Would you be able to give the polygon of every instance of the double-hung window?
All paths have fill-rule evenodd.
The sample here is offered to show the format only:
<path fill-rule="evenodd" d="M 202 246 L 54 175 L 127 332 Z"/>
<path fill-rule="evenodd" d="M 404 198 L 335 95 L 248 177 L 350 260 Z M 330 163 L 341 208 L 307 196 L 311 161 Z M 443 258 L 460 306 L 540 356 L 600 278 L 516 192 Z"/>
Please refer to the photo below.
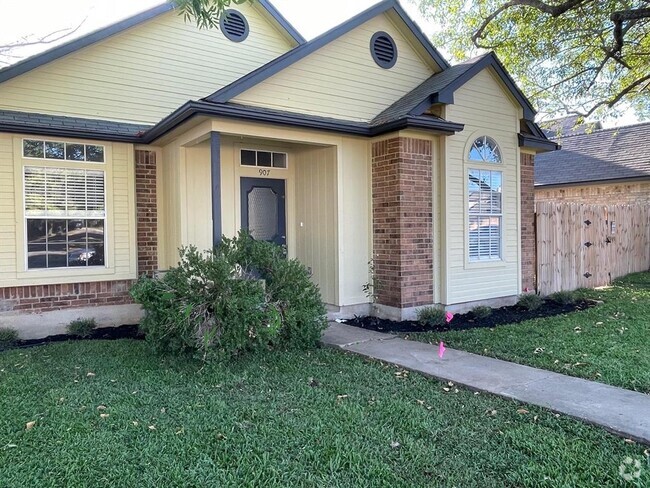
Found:
<path fill-rule="evenodd" d="M 105 267 L 106 227 L 105 171 L 97 169 L 45 166 L 40 166 L 33 160 L 23 167 L 24 189 L 24 210 L 27 248 L 26 253 L 27 269 L 41 269 L 81 267 Z M 95 149 L 102 146 L 66 145 L 77 151 L 72 157 L 79 158 L 83 155 L 85 160 L 98 159 Z M 26 152 L 37 141 L 24 141 L 24 157 L 39 158 Z M 70 160 L 64 150 L 61 159 Z"/>
<path fill-rule="evenodd" d="M 468 171 L 468 199 L 469 261 L 479 261 L 500 260 L 502 256 L 503 208 L 502 190 L 503 186 L 503 171 L 482 168 L 488 165 L 501 163 L 501 154 L 498 146 L 493 139 L 484 136 L 475 140 L 470 150 L 468 157 L 470 164 L 475 163 Z"/>

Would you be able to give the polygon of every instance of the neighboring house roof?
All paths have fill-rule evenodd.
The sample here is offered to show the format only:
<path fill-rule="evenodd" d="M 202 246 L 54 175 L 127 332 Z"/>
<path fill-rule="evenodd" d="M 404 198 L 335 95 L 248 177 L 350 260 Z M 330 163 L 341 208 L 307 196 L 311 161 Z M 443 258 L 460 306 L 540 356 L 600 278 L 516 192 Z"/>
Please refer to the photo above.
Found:
<path fill-rule="evenodd" d="M 650 178 L 650 122 L 629 126 L 597 130 L 591 133 L 565 136 L 558 140 L 563 148 L 559 151 L 538 155 L 535 160 L 535 186 L 559 185 L 639 178 Z"/>
<path fill-rule="evenodd" d="M 228 102 L 245 91 L 270 77 L 368 21 L 385 12 L 392 10 L 401 18 L 409 30 L 418 40 L 442 71 L 450 67 L 448 63 L 406 13 L 397 0 L 384 0 L 336 27 L 282 55 L 203 99 L 207 101 L 218 103 Z"/>
<path fill-rule="evenodd" d="M 36 135 L 98 139 L 127 142 L 141 142 L 139 138 L 145 131 L 151 128 L 151 126 L 110 121 L 51 115 L 0 110 L 0 132 L 23 133 L 28 126 L 29 132 Z"/>
<path fill-rule="evenodd" d="M 433 75 L 409 93 L 382 112 L 375 118 L 374 122 L 381 122 L 409 114 L 420 115 L 436 103 L 454 104 L 454 92 L 477 74 L 487 67 L 493 67 L 496 73 L 522 107 L 524 111 L 524 118 L 532 121 L 536 113 L 532 105 L 519 89 L 493 52 L 485 54 L 465 61 L 450 67 L 439 73 Z"/>
<path fill-rule="evenodd" d="M 539 124 L 548 138 L 557 138 L 572 135 L 578 135 L 602 129 L 602 125 L 599 121 L 595 122 L 585 123 L 586 122 L 579 123 L 580 116 L 576 115 L 565 117 L 542 122 Z"/>
<path fill-rule="evenodd" d="M 174 5 L 170 3 L 165 3 L 148 10 L 68 42 L 4 68 L 0 70 L 0 83 L 8 80 L 84 48 L 120 33 L 132 27 L 136 26 L 174 9 Z M 299 45 L 307 42 L 297 31 L 277 10 L 268 0 L 257 0 L 258 4 L 262 6 L 277 23 Z"/>

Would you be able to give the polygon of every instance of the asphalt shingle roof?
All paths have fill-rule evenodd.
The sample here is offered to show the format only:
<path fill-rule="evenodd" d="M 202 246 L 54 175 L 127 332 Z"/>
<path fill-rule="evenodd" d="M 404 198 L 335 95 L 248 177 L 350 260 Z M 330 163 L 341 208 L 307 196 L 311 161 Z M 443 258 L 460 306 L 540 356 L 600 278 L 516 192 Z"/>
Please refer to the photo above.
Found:
<path fill-rule="evenodd" d="M 443 90 L 464 74 L 477 62 L 487 55 L 483 55 L 465 61 L 450 67 L 443 71 L 433 75 L 410 92 L 387 108 L 373 119 L 371 125 L 380 125 L 406 116 L 412 112 L 426 98 Z"/>
<path fill-rule="evenodd" d="M 85 137 L 108 138 L 112 140 L 136 140 L 143 132 L 153 126 L 147 125 L 82 118 L 0 110 L 0 131 L 8 131 L 12 132 L 25 131 L 38 134 L 40 130 L 49 133 L 60 131 L 62 136 L 67 132 L 74 136 Z"/>
<path fill-rule="evenodd" d="M 650 122 L 629 126 L 598 130 L 590 133 L 568 136 L 555 140 L 562 145 L 561 150 L 538 154 L 535 159 L 535 185 L 540 186 L 635 178 L 650 178 Z"/>

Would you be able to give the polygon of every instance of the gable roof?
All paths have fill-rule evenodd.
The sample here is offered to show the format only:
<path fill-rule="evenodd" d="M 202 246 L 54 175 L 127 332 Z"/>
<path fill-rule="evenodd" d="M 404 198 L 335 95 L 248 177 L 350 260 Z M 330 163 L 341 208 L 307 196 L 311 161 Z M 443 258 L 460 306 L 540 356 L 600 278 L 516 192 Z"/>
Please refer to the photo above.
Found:
<path fill-rule="evenodd" d="M 537 155 L 535 161 L 535 186 L 572 184 L 612 180 L 640 178 L 650 178 L 650 145 L 641 141 L 650 141 L 650 122 L 629 126 L 598 130 L 591 133 L 565 136 L 561 139 L 562 149 L 558 151 Z"/>
<path fill-rule="evenodd" d="M 385 12 L 394 11 L 404 23 L 412 34 L 417 38 L 436 64 L 443 70 L 449 68 L 449 64 L 436 49 L 403 9 L 397 0 L 384 0 L 336 27 L 282 55 L 205 98 L 206 101 L 218 103 L 228 102 L 233 98 L 307 56 L 312 53 L 363 24 L 369 20 Z"/>
<path fill-rule="evenodd" d="M 0 70 L 0 83 L 8 80 L 96 43 L 157 17 L 174 9 L 174 5 L 170 3 L 165 3 L 108 26 L 23 60 Z M 258 0 L 258 2 L 278 24 L 299 45 L 307 42 L 297 31 L 277 10 L 268 0 Z"/>
<path fill-rule="evenodd" d="M 532 121 L 536 113 L 532 105 L 517 86 L 493 52 L 476 57 L 450 67 L 439 73 L 433 75 L 409 93 L 382 112 L 375 118 L 374 122 L 380 122 L 407 115 L 421 115 L 435 103 L 454 104 L 454 92 L 477 74 L 487 67 L 492 67 L 496 73 L 522 107 L 524 112 L 524 119 Z"/>

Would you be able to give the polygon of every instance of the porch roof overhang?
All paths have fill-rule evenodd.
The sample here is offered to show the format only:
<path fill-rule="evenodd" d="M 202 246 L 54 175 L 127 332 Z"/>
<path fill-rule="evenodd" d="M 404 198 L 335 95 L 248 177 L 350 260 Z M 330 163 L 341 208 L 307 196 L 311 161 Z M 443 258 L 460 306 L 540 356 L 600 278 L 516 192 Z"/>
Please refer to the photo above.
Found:
<path fill-rule="evenodd" d="M 391 132 L 410 128 L 428 130 L 441 135 L 451 135 L 464 129 L 464 124 L 451 122 L 438 117 L 425 115 L 419 116 L 406 116 L 386 123 L 376 124 L 337 119 L 263 108 L 247 106 L 231 103 L 216 103 L 200 101 L 189 101 L 153 127 L 144 133 L 140 142 L 150 144 L 194 117 L 201 116 L 230 118 L 252 122 L 259 122 L 292 127 L 312 129 L 351 135 L 374 137 Z"/>

